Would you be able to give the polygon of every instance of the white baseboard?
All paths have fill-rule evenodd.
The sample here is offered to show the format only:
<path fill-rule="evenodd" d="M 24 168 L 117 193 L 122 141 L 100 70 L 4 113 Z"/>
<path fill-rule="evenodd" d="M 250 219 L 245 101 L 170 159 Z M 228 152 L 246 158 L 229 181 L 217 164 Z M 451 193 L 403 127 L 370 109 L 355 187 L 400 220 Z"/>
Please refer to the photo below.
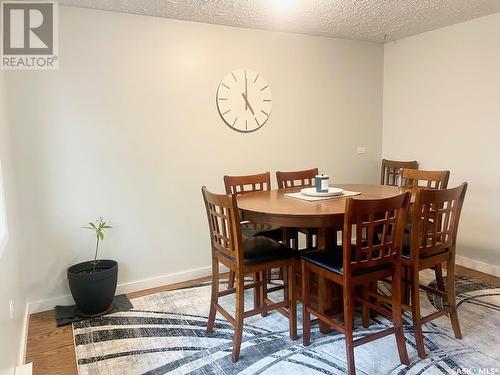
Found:
<path fill-rule="evenodd" d="M 500 266 L 484 262 L 471 258 L 463 256 L 456 255 L 456 264 L 465 267 L 478 271 L 495 276 L 500 277 Z"/>
<path fill-rule="evenodd" d="M 29 306 L 28 302 L 25 306 L 25 309 L 23 317 L 23 325 L 22 325 L 20 345 L 18 353 L 18 365 L 22 367 L 25 363 L 26 358 L 27 344 L 29 324 Z M 16 375 L 17 373 L 17 369 L 15 373 Z"/>
<path fill-rule="evenodd" d="M 14 375 L 32 375 L 33 371 L 33 368 L 32 363 L 27 363 L 29 364 L 24 364 L 20 366 L 15 369 Z"/>
<path fill-rule="evenodd" d="M 206 267 L 170 274 L 160 276 L 122 284 L 118 285 L 117 290 L 117 294 L 123 294 L 140 291 L 148 289 L 195 279 L 212 275 L 212 266 L 206 266 Z"/>
<path fill-rule="evenodd" d="M 163 275 L 151 278 L 130 282 L 122 283 L 117 286 L 117 294 L 124 294 L 162 286 L 190 280 L 211 275 L 212 270 L 210 265 L 208 266 L 181 272 Z M 52 309 L 57 305 L 70 305 L 75 303 L 70 295 L 65 295 L 44 300 L 28 303 L 27 311 L 27 315 Z"/>

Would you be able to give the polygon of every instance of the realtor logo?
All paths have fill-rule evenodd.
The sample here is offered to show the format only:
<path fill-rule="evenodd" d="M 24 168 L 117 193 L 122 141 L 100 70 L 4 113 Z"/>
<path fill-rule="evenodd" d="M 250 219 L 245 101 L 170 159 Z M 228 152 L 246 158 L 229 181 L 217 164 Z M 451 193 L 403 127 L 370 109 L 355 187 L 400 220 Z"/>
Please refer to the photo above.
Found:
<path fill-rule="evenodd" d="M 58 3 L 54 1 L 1 1 L 1 69 L 48 70 L 58 68 Z"/>

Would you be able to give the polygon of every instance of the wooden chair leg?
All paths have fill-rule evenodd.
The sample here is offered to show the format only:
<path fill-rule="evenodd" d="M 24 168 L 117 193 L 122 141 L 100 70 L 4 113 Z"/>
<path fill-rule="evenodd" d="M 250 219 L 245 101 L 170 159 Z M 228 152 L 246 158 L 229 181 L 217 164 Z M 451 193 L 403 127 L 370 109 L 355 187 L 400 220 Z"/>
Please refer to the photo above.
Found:
<path fill-rule="evenodd" d="M 403 266 L 402 281 L 402 303 L 406 305 L 410 305 L 410 291 L 411 287 L 410 280 L 411 280 L 410 273 L 410 268 L 408 267 Z"/>
<path fill-rule="evenodd" d="M 409 364 L 408 352 L 407 351 L 403 327 L 401 300 L 401 266 L 396 266 L 395 274 L 392 278 L 392 302 L 393 322 L 395 329 L 395 334 L 396 342 L 401 363 L 407 365 Z"/>
<path fill-rule="evenodd" d="M 228 280 L 227 289 L 232 289 L 234 287 L 235 279 L 235 272 L 231 270 L 229 271 Z"/>
<path fill-rule="evenodd" d="M 344 320 L 345 336 L 346 350 L 348 373 L 350 375 L 355 375 L 354 347 L 353 342 L 354 311 L 354 305 L 353 290 L 349 287 L 344 289 L 344 300 L 343 298 L 344 306 Z"/>
<path fill-rule="evenodd" d="M 212 277 L 211 294 L 211 298 L 209 315 L 207 325 L 207 332 L 213 332 L 216 314 L 216 309 L 215 305 L 218 301 L 219 287 L 219 271 L 218 262 L 216 259 L 212 259 Z"/>
<path fill-rule="evenodd" d="M 239 359 L 241 343 L 242 339 L 243 327 L 244 301 L 244 276 L 238 273 L 236 276 L 236 296 L 235 323 L 233 341 L 232 358 L 231 356 L 232 362 L 237 362 Z"/>
<path fill-rule="evenodd" d="M 456 305 L 455 279 L 455 265 L 454 258 L 452 255 L 452 259 L 447 261 L 447 295 L 448 305 L 452 310 L 450 316 L 451 322 L 455 337 L 458 339 L 462 339 L 462 335 L 460 327 Z"/>
<path fill-rule="evenodd" d="M 291 247 L 292 249 L 297 250 L 299 249 L 299 237 L 298 232 L 296 229 L 292 237 L 292 243 L 293 247 Z"/>
<path fill-rule="evenodd" d="M 310 318 L 310 314 L 307 309 L 310 303 L 310 293 L 309 289 L 310 275 L 309 270 L 308 270 L 304 261 L 303 260 L 301 265 L 302 281 L 302 300 L 303 310 L 302 314 L 303 318 L 303 345 L 306 346 L 310 345 L 310 337 L 311 327 Z"/>
<path fill-rule="evenodd" d="M 262 306 L 266 306 L 266 300 L 268 296 L 267 287 L 268 289 L 268 277 L 271 271 L 267 270 L 268 271 L 262 271 L 262 277 L 261 296 L 261 300 Z M 268 315 L 268 312 L 262 312 L 260 316 L 265 317 Z"/>
<path fill-rule="evenodd" d="M 293 249 L 298 250 L 298 233 L 297 229 L 293 228 L 283 228 L 283 243 L 288 247 Z"/>
<path fill-rule="evenodd" d="M 258 285 L 254 287 L 254 309 L 256 309 L 260 308 L 262 304 L 261 301 L 261 276 L 260 272 L 257 272 L 253 274 L 254 282 Z"/>
<path fill-rule="evenodd" d="M 369 327 L 370 315 L 371 313 L 370 309 L 366 303 L 362 303 L 362 325 L 365 329 Z M 369 300 L 368 293 L 368 292 L 372 287 L 371 283 L 367 284 L 369 285 L 362 285 L 362 296 L 363 300 Z"/>
<path fill-rule="evenodd" d="M 369 284 L 369 290 L 370 290 L 374 293 L 378 293 L 378 282 L 376 281 L 374 282 Z M 375 310 L 371 310 L 370 308 L 370 317 L 373 318 L 377 316 L 377 312 Z M 372 302 L 377 302 L 377 298 L 373 298 Z"/>
<path fill-rule="evenodd" d="M 283 243 L 288 247 L 293 249 L 298 250 L 298 231 L 294 228 L 284 228 L 282 229 L 283 235 Z M 285 271 L 283 267 L 279 269 L 279 274 L 278 279 L 284 281 L 284 284 L 286 284 L 287 278 L 284 271 Z"/>
<path fill-rule="evenodd" d="M 297 299 L 296 295 L 295 274 L 295 268 L 292 260 L 290 265 L 287 270 L 288 279 L 285 281 L 288 285 L 288 299 L 290 304 L 289 307 L 289 328 L 290 336 L 291 340 L 297 340 Z M 286 299 L 286 293 L 285 296 Z"/>
<path fill-rule="evenodd" d="M 425 351 L 424 340 L 422 328 L 421 317 L 420 312 L 419 289 L 419 273 L 418 269 L 410 269 L 411 277 L 411 303 L 412 313 L 413 327 L 416 345 L 418 354 L 420 358 L 424 359 L 427 355 Z"/>
<path fill-rule="evenodd" d="M 282 267 L 284 268 L 280 268 L 280 270 L 283 270 L 283 297 L 285 301 L 288 298 L 289 292 L 288 293 L 289 289 L 288 278 L 289 271 L 288 267 Z"/>
<path fill-rule="evenodd" d="M 437 284 L 438 290 L 443 291 L 443 292 L 446 290 L 442 271 L 442 265 L 440 264 L 433 267 Z"/>

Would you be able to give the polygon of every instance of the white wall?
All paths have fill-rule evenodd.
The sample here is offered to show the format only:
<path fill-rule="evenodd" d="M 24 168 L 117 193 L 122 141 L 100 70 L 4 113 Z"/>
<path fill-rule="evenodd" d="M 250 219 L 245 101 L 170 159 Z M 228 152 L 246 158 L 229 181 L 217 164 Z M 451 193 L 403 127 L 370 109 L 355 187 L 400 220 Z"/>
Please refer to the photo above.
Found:
<path fill-rule="evenodd" d="M 8 72 L 9 108 L 12 114 L 19 186 L 27 245 L 27 254 L 23 267 L 30 302 L 68 294 L 65 272 L 67 266 L 92 257 L 92 236 L 79 226 L 101 214 L 115 226 L 103 245 L 101 256 L 120 261 L 120 284 L 209 266 L 209 238 L 200 188 L 204 184 L 214 191 L 223 192 L 222 175 L 227 174 L 245 174 L 263 171 L 290 170 L 317 166 L 334 177 L 337 182 L 378 182 L 381 149 L 383 48 L 378 44 L 219 26 L 99 11 L 62 7 L 60 14 L 60 70 L 52 72 Z M 263 128 L 253 134 L 239 134 L 225 126 L 216 111 L 215 94 L 220 80 L 230 71 L 239 67 L 249 67 L 261 73 L 271 85 L 274 106 L 270 119 Z M 356 155 L 356 146 L 367 146 L 367 155 Z"/>
<path fill-rule="evenodd" d="M 0 180 L 3 176 L 5 195 L 5 199 L 9 229 L 9 238 L 3 253 L 0 248 L 0 375 L 14 374 L 14 368 L 18 363 L 18 356 L 24 352 L 21 348 L 24 342 L 22 340 L 25 318 L 26 299 L 20 281 L 20 264 L 19 260 L 22 249 L 18 239 L 17 212 L 15 185 L 12 157 L 12 150 L 7 120 L 6 96 L 3 72 L 0 71 L 0 161 L 1 165 Z M 10 308 L 11 300 L 13 304 L 13 319 L 11 319 Z"/>
<path fill-rule="evenodd" d="M 383 157 L 401 160 L 418 160 L 422 169 L 449 169 L 451 173 L 450 186 L 455 186 L 464 181 L 470 183 L 464 206 L 459 233 L 458 254 L 472 259 L 461 259 L 467 266 L 478 267 L 486 271 L 498 273 L 500 264 L 500 250 L 497 241 L 500 219 L 500 23 L 500 13 L 386 44 L 384 51 L 384 104 Z"/>

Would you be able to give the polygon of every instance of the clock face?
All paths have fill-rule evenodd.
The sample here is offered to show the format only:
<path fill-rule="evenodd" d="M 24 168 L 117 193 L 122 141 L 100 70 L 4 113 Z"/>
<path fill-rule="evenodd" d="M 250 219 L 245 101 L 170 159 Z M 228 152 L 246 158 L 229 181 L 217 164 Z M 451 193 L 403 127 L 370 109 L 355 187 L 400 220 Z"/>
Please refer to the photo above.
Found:
<path fill-rule="evenodd" d="M 241 68 L 231 72 L 223 79 L 218 88 L 217 93 L 217 107 L 220 114 L 225 123 L 234 130 L 241 132 L 251 132 L 257 130 L 267 122 L 271 113 L 272 105 L 272 100 L 270 87 L 263 77 L 259 73 L 247 68 Z"/>

